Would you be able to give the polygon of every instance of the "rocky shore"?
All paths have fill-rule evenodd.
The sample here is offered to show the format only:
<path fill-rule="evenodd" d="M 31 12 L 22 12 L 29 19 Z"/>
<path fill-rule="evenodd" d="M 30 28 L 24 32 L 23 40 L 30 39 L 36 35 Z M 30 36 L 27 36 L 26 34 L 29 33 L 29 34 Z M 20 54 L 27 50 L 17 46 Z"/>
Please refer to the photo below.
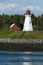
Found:
<path fill-rule="evenodd" d="M 21 43 L 25 44 L 25 43 L 29 44 L 33 43 L 32 44 L 34 43 L 38 44 L 39 43 L 43 43 L 43 39 L 15 39 L 3 38 L 5 39 L 0 39 L 0 43 L 17 43 L 15 44 L 20 43 L 21 45 Z"/>
<path fill-rule="evenodd" d="M 7 39 L 0 39 L 0 50 L 4 50 L 5 52 L 5 50 L 10 51 L 43 51 L 43 39 L 11 39 L 5 38 Z"/>

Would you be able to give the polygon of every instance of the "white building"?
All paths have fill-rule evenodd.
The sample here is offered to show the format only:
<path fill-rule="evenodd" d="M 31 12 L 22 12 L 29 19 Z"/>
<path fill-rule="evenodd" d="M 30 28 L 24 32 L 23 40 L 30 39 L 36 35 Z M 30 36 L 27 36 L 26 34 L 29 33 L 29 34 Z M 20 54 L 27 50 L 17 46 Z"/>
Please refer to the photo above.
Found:
<path fill-rule="evenodd" d="M 32 22 L 30 12 L 30 10 L 26 10 L 25 19 L 23 29 L 23 31 L 33 31 Z"/>

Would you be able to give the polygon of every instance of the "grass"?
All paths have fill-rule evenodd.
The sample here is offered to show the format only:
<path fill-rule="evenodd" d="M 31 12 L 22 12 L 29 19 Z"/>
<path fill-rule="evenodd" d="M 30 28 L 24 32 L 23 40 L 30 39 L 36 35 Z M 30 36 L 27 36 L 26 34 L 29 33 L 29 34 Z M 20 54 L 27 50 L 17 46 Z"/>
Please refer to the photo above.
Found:
<path fill-rule="evenodd" d="M 8 38 L 15 39 L 19 39 L 21 35 L 23 32 L 24 31 L 0 31 L 0 38 Z M 22 39 L 43 39 L 43 31 L 33 31 L 31 32 L 25 32 L 24 37 L 23 35 Z"/>

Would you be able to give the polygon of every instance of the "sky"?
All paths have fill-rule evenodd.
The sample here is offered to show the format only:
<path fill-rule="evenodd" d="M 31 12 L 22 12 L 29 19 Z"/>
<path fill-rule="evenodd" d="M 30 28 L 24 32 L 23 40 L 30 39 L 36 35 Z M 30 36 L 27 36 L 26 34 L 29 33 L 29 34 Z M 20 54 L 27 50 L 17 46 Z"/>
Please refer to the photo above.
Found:
<path fill-rule="evenodd" d="M 0 14 L 4 14 L 2 13 L 7 14 L 11 14 L 9 15 L 14 14 L 20 14 L 20 15 L 25 13 L 25 11 L 29 8 L 31 12 L 32 13 L 36 15 L 37 16 L 43 14 L 43 0 L 0 0 Z"/>

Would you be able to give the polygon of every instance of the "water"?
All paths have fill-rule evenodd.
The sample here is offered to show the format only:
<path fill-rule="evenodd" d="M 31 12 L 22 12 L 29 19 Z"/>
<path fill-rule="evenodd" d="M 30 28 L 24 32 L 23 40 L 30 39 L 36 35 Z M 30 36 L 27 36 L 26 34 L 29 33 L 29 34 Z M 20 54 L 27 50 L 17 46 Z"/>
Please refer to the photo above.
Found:
<path fill-rule="evenodd" d="M 43 52 L 17 52 L 5 51 L 0 51 L 0 65 L 43 65 Z"/>

